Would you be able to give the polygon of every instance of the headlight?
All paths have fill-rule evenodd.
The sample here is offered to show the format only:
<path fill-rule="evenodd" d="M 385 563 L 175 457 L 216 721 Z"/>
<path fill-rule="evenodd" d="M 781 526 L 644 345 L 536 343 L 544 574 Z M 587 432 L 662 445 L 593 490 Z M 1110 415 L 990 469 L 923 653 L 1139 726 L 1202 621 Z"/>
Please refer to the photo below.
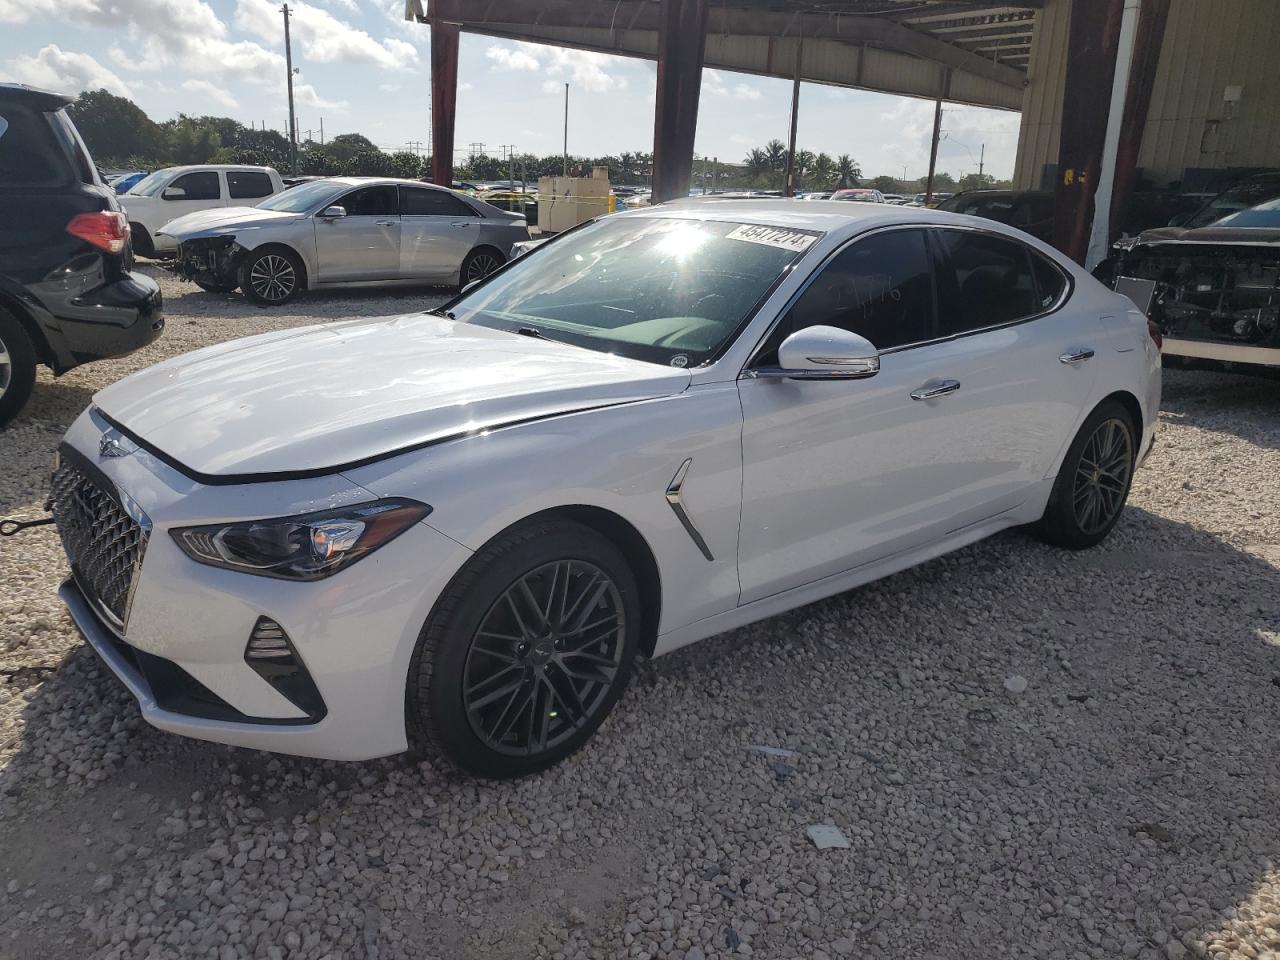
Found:
<path fill-rule="evenodd" d="M 171 534 L 181 549 L 197 562 L 256 575 L 293 580 L 315 580 L 330 576 L 385 544 L 431 513 L 431 506 L 408 499 L 386 499 L 307 515 L 172 529 Z"/>

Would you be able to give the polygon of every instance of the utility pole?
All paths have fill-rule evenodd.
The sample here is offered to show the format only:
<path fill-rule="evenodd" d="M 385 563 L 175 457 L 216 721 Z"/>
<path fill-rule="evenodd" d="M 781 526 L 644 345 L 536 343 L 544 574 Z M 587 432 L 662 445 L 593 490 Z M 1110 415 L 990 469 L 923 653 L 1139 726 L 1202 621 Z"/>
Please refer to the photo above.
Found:
<path fill-rule="evenodd" d="M 293 82 L 294 72 L 292 64 L 290 33 L 290 12 L 287 2 L 281 8 L 283 15 L 286 55 L 290 142 L 290 156 L 291 172 L 297 174 L 297 143 L 294 98 L 294 86 Z"/>
<path fill-rule="evenodd" d="M 929 206 L 932 200 L 937 156 L 940 139 L 942 115 L 942 100 L 940 96 L 936 101 L 934 125 L 932 138 L 930 160 L 927 179 L 925 205 Z"/>
<path fill-rule="evenodd" d="M 979 175 L 980 181 L 984 173 L 985 143 L 982 143 L 980 150 Z"/>
<path fill-rule="evenodd" d="M 564 127 L 563 158 L 563 175 L 568 178 L 568 153 L 567 149 L 569 106 L 569 92 L 570 84 L 566 81 L 565 86 Z"/>
<path fill-rule="evenodd" d="M 321 117 L 319 122 L 320 138 L 320 143 L 323 147 L 325 142 L 324 130 L 323 117 Z"/>

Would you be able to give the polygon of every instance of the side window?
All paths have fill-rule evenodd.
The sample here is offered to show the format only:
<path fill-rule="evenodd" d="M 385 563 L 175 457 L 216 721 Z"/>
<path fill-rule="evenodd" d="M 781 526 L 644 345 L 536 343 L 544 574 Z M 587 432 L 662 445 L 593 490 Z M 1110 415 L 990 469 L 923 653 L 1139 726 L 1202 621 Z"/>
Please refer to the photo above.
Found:
<path fill-rule="evenodd" d="M 56 141 L 44 114 L 13 105 L 5 105 L 0 110 L 0 187 L 25 187 L 50 186 L 66 182 L 71 177 L 66 158 Z"/>
<path fill-rule="evenodd" d="M 185 192 L 185 196 L 179 199 L 190 200 L 219 200 L 221 193 L 218 173 L 214 171 L 201 171 L 185 174 L 178 177 L 167 186 L 171 188 L 182 188 Z"/>
<path fill-rule="evenodd" d="M 396 216 L 398 209 L 397 191 L 394 185 L 381 185 L 362 188 L 346 195 L 335 203 L 345 208 L 348 216 Z"/>
<path fill-rule="evenodd" d="M 400 211 L 402 216 L 438 216 L 459 218 L 464 217 L 473 218 L 479 216 L 464 202 L 446 191 L 424 188 L 400 187 Z"/>
<path fill-rule="evenodd" d="M 978 232 L 939 230 L 937 234 L 944 256 L 939 272 L 939 336 L 948 336 L 982 329 L 1018 320 L 1040 312 L 1028 249 L 1016 241 Z"/>
<path fill-rule="evenodd" d="M 1036 283 L 1039 311 L 1049 310 L 1060 300 L 1067 286 L 1067 279 L 1061 269 L 1050 263 L 1048 259 L 1033 251 L 1031 257 Z"/>
<path fill-rule="evenodd" d="M 787 334 L 814 325 L 836 326 L 861 335 L 882 350 L 931 339 L 933 321 L 933 286 L 924 233 L 918 230 L 901 230 L 877 234 L 857 241 L 838 254 L 818 275 L 796 302 L 782 325 Z"/>
<path fill-rule="evenodd" d="M 238 199 L 267 197 L 273 193 L 270 175 L 257 171 L 228 171 L 226 174 L 230 199 Z"/>

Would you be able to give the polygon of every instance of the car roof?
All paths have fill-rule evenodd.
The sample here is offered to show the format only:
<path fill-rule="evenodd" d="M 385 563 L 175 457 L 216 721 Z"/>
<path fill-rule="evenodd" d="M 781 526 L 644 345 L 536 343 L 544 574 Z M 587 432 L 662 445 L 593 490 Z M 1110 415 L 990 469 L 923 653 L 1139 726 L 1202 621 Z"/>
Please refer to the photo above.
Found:
<path fill-rule="evenodd" d="M 905 207 L 886 204 L 855 204 L 834 200 L 806 200 L 762 197 L 727 200 L 708 197 L 682 199 L 616 214 L 623 217 L 673 217 L 733 222 L 827 232 L 840 231 L 847 228 L 902 224 L 950 224 L 954 225 L 980 223 L 985 227 L 993 222 L 963 215 L 925 208 Z M 1000 232 L 1006 232 L 997 224 L 992 224 Z"/>
<path fill-rule="evenodd" d="M 173 172 L 230 171 L 249 171 L 270 173 L 275 171 L 274 167 L 243 164 L 188 164 L 161 168 L 155 172 Z"/>
<path fill-rule="evenodd" d="M 0 100 L 15 101 L 34 107 L 43 111 L 52 111 L 60 109 L 73 102 L 77 98 L 23 84 L 7 82 L 0 82 Z"/>

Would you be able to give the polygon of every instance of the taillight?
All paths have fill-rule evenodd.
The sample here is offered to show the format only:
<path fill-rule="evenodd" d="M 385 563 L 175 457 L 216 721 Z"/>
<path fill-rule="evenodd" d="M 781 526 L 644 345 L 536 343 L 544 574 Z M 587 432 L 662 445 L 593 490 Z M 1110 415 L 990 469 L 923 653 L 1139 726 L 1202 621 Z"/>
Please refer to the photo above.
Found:
<path fill-rule="evenodd" d="M 128 239 L 130 230 L 128 222 L 124 214 L 116 211 L 78 213 L 65 227 L 68 233 L 86 241 L 96 247 L 113 254 L 118 254 L 122 252 Z"/>
<path fill-rule="evenodd" d="M 1162 331 L 1156 322 L 1148 318 L 1147 323 L 1148 333 L 1151 339 L 1154 343 L 1158 351 L 1162 349 L 1163 339 Z"/>

